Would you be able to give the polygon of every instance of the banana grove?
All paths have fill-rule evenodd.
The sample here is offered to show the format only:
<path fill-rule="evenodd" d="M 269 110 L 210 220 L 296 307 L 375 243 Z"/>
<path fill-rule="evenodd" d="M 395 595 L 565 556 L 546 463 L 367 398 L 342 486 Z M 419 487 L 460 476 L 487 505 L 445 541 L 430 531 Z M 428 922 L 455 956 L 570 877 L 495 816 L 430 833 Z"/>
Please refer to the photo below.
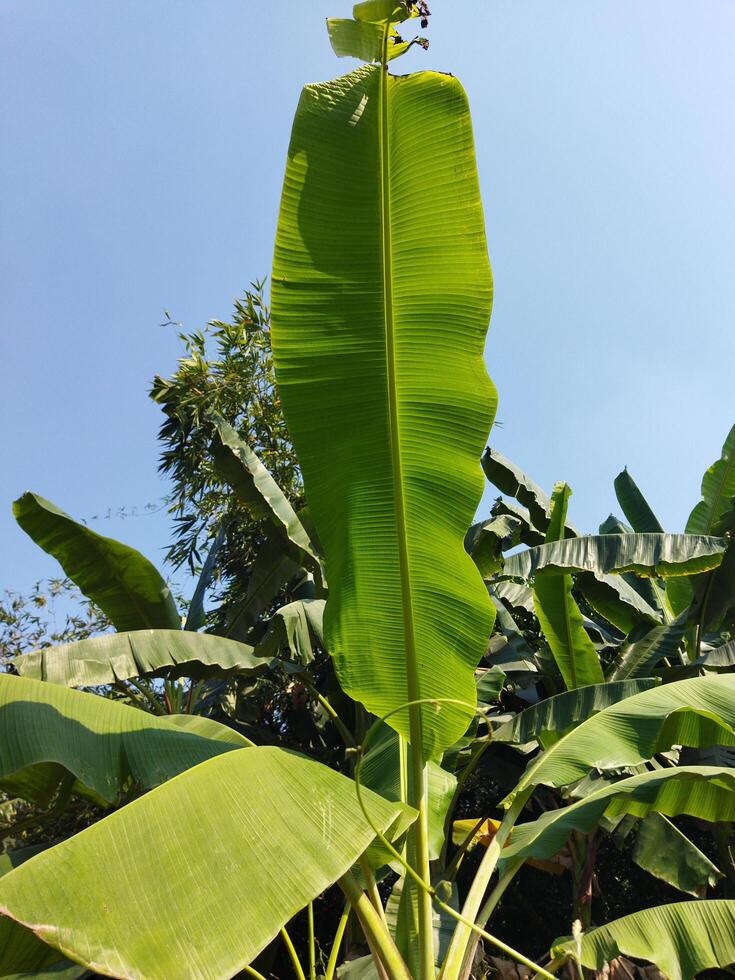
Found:
<path fill-rule="evenodd" d="M 366 62 L 343 77 L 304 87 L 293 124 L 273 255 L 271 337 L 281 403 L 299 462 L 308 508 L 298 511 L 248 443 L 223 418 L 213 418 L 212 464 L 262 531 L 242 610 L 218 632 L 201 629 L 218 537 L 184 617 L 162 576 L 140 553 L 89 529 L 37 494 L 25 493 L 13 506 L 19 524 L 105 614 L 115 631 L 73 643 L 23 653 L 0 679 L 0 779 L 7 841 L 82 804 L 93 815 L 80 832 L 5 851 L 0 860 L 0 976 L 111 977 L 169 980 L 273 975 L 274 949 L 294 977 L 464 980 L 514 962 L 525 975 L 549 978 L 646 960 L 674 980 L 735 963 L 735 874 L 728 839 L 735 812 L 735 550 L 735 427 L 709 471 L 684 533 L 666 533 L 627 470 L 614 483 L 626 522 L 610 517 L 594 535 L 581 534 L 568 520 L 569 486 L 559 482 L 548 497 L 520 468 L 487 446 L 497 398 L 482 357 L 493 293 L 467 97 L 456 77 L 431 71 L 398 76 L 388 66 L 423 37 L 403 38 L 429 22 L 425 3 L 368 0 L 327 25 L 334 52 Z M 521 949 L 493 925 L 504 898 L 526 866 L 568 883 L 574 902 L 567 932 L 542 949 L 530 929 Z M 598 851 L 605 841 L 633 839 L 632 860 L 681 896 L 604 922 L 594 903 Z M 309 701 L 320 724 L 302 751 L 259 730 L 247 712 L 249 694 L 277 678 Z M 491 807 L 458 819 L 455 811 L 485 772 L 500 789 Z M 326 943 L 318 919 L 320 896 L 332 889 L 342 896 Z M 487 520 L 472 524 L 487 478 L 501 492 Z M 715 858 L 686 833 L 688 820 L 711 836 Z"/>

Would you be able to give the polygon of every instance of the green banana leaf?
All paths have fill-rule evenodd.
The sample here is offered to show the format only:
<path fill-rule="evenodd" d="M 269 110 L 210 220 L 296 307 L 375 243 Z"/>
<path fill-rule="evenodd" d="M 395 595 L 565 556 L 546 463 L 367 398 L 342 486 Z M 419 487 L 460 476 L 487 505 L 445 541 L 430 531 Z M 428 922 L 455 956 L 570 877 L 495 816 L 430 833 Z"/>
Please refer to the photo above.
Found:
<path fill-rule="evenodd" d="M 687 521 L 685 531 L 690 534 L 702 534 L 709 535 L 718 530 L 718 524 L 732 508 L 735 495 L 735 424 L 728 433 L 723 445 L 720 458 L 713 463 L 704 474 L 701 486 L 701 499 L 694 507 Z M 675 613 L 679 614 L 691 603 L 696 588 L 690 580 L 682 580 L 667 588 L 667 595 Z"/>
<path fill-rule="evenodd" d="M 544 533 L 539 531 L 534 527 L 528 510 L 515 502 L 501 498 L 497 498 L 492 505 L 491 512 L 492 517 L 510 517 L 520 522 L 519 535 L 520 542 L 530 547 L 543 543 Z"/>
<path fill-rule="evenodd" d="M 472 557 L 484 579 L 502 568 L 502 552 L 511 549 L 520 543 L 521 520 L 508 515 L 501 515 L 484 522 L 473 525 L 468 532 L 465 539 L 465 548 Z"/>
<path fill-rule="evenodd" d="M 547 859 L 558 853 L 574 831 L 588 834 L 604 816 L 613 819 L 628 814 L 643 818 L 653 812 L 673 816 L 685 814 L 712 822 L 733 820 L 735 816 L 735 771 L 727 768 L 690 766 L 648 771 L 607 785 L 602 789 L 566 806 L 544 812 L 537 820 L 514 827 L 510 843 L 503 850 L 503 859 Z"/>
<path fill-rule="evenodd" d="M 634 531 L 640 533 L 664 533 L 664 529 L 651 509 L 636 483 L 625 468 L 615 479 L 614 484 L 616 496 L 625 516 L 630 523 Z"/>
<path fill-rule="evenodd" d="M 259 675 L 266 673 L 271 665 L 271 658 L 255 655 L 251 646 L 211 634 L 159 629 L 107 634 L 20 655 L 12 661 L 21 676 L 71 687 L 105 685 L 128 679 L 158 674 L 199 678 L 232 673 Z"/>
<path fill-rule="evenodd" d="M 735 901 L 722 899 L 669 904 L 643 910 L 590 930 L 581 936 L 581 961 L 586 968 L 600 970 L 620 954 L 652 962 L 671 980 L 693 980 L 701 972 L 709 968 L 722 967 L 735 962 Z M 578 945 L 575 939 L 556 941 L 552 949 L 552 956 L 574 956 Z"/>
<path fill-rule="evenodd" d="M 732 506 L 732 500 L 735 495 L 735 425 L 733 425 L 724 443 L 720 458 L 711 465 L 703 476 L 701 488 L 701 499 L 692 510 L 686 525 L 686 533 L 691 534 L 708 535 L 714 533 L 717 524 Z"/>
<path fill-rule="evenodd" d="M 360 773 L 361 783 L 385 799 L 397 802 L 401 801 L 401 773 L 399 737 L 389 726 L 383 724 L 379 728 L 363 758 Z M 444 840 L 444 828 L 447 811 L 457 787 L 457 778 L 435 763 L 429 763 L 427 767 L 427 778 L 429 795 L 428 816 L 428 828 L 430 859 L 437 859 L 441 853 Z M 411 780 L 411 774 L 408 770 L 405 775 L 408 786 Z"/>
<path fill-rule="evenodd" d="M 32 975 L 37 978 L 54 977 L 60 980 L 74 980 L 88 975 L 86 968 L 72 964 L 61 956 L 58 950 L 43 943 L 33 932 L 6 916 L 0 916 L 0 976 L 6 978 Z M 45 849 L 42 845 L 22 848 L 0 855 L 0 878 Z"/>
<path fill-rule="evenodd" d="M 320 565 L 317 549 L 285 494 L 255 453 L 233 428 L 222 419 L 217 419 L 217 434 L 211 448 L 215 468 L 223 480 L 231 487 L 235 494 L 246 506 L 254 519 L 264 521 L 269 533 L 281 541 L 289 556 L 313 570 L 318 570 Z"/>
<path fill-rule="evenodd" d="M 547 531 L 551 515 L 551 500 L 541 488 L 517 466 L 496 450 L 487 447 L 482 459 L 482 467 L 489 481 L 503 493 L 515 499 L 527 509 L 530 518 L 535 528 L 543 533 Z M 577 529 L 565 520 L 565 536 L 577 536 Z"/>
<path fill-rule="evenodd" d="M 672 886 L 697 898 L 703 898 L 710 887 L 714 887 L 724 875 L 709 858 L 665 816 L 653 811 L 640 822 L 631 856 L 637 865 Z"/>
<path fill-rule="evenodd" d="M 262 614 L 268 610 L 274 600 L 296 575 L 299 570 L 299 563 L 289 556 L 282 541 L 276 538 L 266 538 L 258 553 L 250 571 L 246 596 L 231 612 L 227 621 L 227 635 L 234 639 L 244 641 Z"/>
<path fill-rule="evenodd" d="M 655 622 L 659 620 L 659 612 L 635 589 L 622 576 L 601 573 L 585 572 L 576 574 L 575 585 L 596 612 L 626 635 L 645 618 Z"/>
<path fill-rule="evenodd" d="M 48 803 L 63 784 L 73 776 L 75 792 L 89 791 L 99 802 L 115 804 L 131 792 L 147 790 L 211 757 L 251 744 L 236 732 L 209 719 L 188 723 L 151 715 L 106 698 L 26 678 L 0 674 L 0 788 L 42 804 Z M 182 729 L 182 724 L 200 725 L 203 721 L 208 727 L 207 732 Z"/>
<path fill-rule="evenodd" d="M 560 739 L 529 765 L 514 790 L 504 802 L 507 806 L 520 790 L 541 784 L 558 787 L 568 785 L 586 776 L 592 768 L 613 769 L 640 764 L 675 744 L 699 748 L 717 744 L 735 745 L 735 675 L 721 674 L 673 682 L 632 696 L 597 713 Z"/>
<path fill-rule="evenodd" d="M 553 696 L 527 708 L 513 719 L 493 731 L 493 741 L 498 741 L 522 744 L 538 739 L 543 747 L 548 747 L 573 728 L 596 713 L 627 698 L 656 686 L 660 681 L 655 678 L 642 678 L 633 680 L 625 680 L 582 687 Z"/>
<path fill-rule="evenodd" d="M 685 633 L 687 622 L 687 611 L 671 623 L 655 625 L 645 635 L 634 641 L 623 644 L 608 672 L 608 680 L 617 681 L 629 678 L 649 675 L 664 657 L 676 661 L 678 650 Z"/>
<path fill-rule="evenodd" d="M 287 648 L 293 660 L 303 665 L 311 663 L 315 657 L 314 643 L 324 647 L 323 620 L 325 601 L 321 599 L 303 599 L 286 604 L 276 611 L 271 619 L 266 635 L 255 651 L 264 656 L 276 656 L 283 647 Z"/>
<path fill-rule="evenodd" d="M 642 576 L 680 576 L 705 572 L 717 567 L 722 560 L 726 545 L 725 540 L 719 537 L 684 534 L 607 534 L 572 538 L 541 545 L 508 557 L 504 559 L 503 576 L 528 579 L 542 570 L 553 570 L 564 573 L 576 572 L 611 573 L 619 574 L 630 571 Z"/>
<path fill-rule="evenodd" d="M 204 601 L 211 584 L 217 559 L 226 539 L 227 533 L 227 522 L 224 518 L 221 522 L 201 570 L 187 613 L 184 629 L 188 631 L 196 631 L 204 625 L 205 619 Z"/>
<path fill-rule="evenodd" d="M 42 549 L 59 561 L 68 577 L 101 609 L 117 629 L 122 631 L 148 628 L 179 629 L 181 624 L 170 589 L 154 566 L 138 551 L 117 541 L 100 535 L 74 520 L 49 501 L 28 491 L 13 503 L 13 513 L 18 524 Z"/>
<path fill-rule="evenodd" d="M 583 625 L 583 616 L 572 595 L 573 580 L 571 575 L 560 575 L 550 570 L 541 569 L 536 572 L 533 591 L 534 609 L 544 635 L 567 688 L 571 689 L 604 682 L 604 676 L 597 652 Z M 559 483 L 554 488 L 551 501 L 551 515 L 546 535 L 546 543 L 543 547 L 551 547 L 563 537 L 568 503 L 571 490 L 567 484 Z"/>
<path fill-rule="evenodd" d="M 348 871 L 375 836 L 358 805 L 352 781 L 314 761 L 274 747 L 258 747 L 210 759 L 114 813 L 66 841 L 34 857 L 0 880 L 0 911 L 33 930 L 39 938 L 96 971 L 115 976 L 165 980 L 178 976 L 231 977 L 254 959 L 293 915 Z M 386 801 L 366 790 L 364 799 L 374 825 L 391 837 L 402 833 L 413 818 L 413 810 Z"/>
<path fill-rule="evenodd" d="M 494 415 L 497 396 L 484 367 L 483 350 L 493 296 L 466 94 L 455 77 L 429 71 L 397 78 L 369 64 L 335 80 L 305 87 L 294 120 L 277 232 L 272 279 L 272 343 L 282 405 L 301 465 L 310 509 L 325 554 L 330 593 L 325 613 L 325 638 L 343 689 L 381 717 L 416 698 L 452 698 L 466 703 L 399 711 L 389 723 L 409 739 L 411 714 L 420 714 L 423 756 L 436 758 L 464 732 L 471 718 L 475 694 L 473 671 L 484 651 L 495 613 L 478 571 L 462 545 L 484 487 L 478 460 Z"/>

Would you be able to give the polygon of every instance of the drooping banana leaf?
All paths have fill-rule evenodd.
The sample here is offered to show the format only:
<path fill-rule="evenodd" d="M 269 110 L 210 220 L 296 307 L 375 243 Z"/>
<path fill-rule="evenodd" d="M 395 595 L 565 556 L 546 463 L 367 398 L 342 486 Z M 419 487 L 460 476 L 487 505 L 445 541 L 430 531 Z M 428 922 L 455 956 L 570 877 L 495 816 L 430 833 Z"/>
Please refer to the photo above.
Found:
<path fill-rule="evenodd" d="M 227 531 L 227 521 L 223 518 L 218 529 L 201 570 L 187 613 L 184 629 L 188 631 L 195 631 L 201 628 L 205 621 L 205 614 L 204 601 L 211 584 L 217 559 L 226 539 Z"/>
<path fill-rule="evenodd" d="M 631 855 L 634 862 L 640 867 L 676 888 L 699 898 L 704 898 L 708 887 L 714 887 L 723 874 L 703 852 L 663 814 L 651 812 L 640 823 Z"/>
<path fill-rule="evenodd" d="M 654 678 L 642 678 L 582 687 L 553 696 L 525 709 L 511 721 L 493 731 L 493 740 L 521 744 L 537 739 L 546 748 L 572 728 L 598 712 L 629 697 L 656 686 L 660 682 Z"/>
<path fill-rule="evenodd" d="M 293 580 L 299 570 L 299 563 L 289 556 L 282 540 L 275 538 L 268 538 L 263 544 L 250 571 L 246 596 L 229 613 L 227 619 L 227 635 L 233 639 L 244 640 L 263 613 L 267 611 L 281 591 Z"/>
<path fill-rule="evenodd" d="M 503 493 L 515 499 L 526 508 L 534 526 L 541 532 L 546 534 L 551 516 L 551 500 L 543 490 L 517 466 L 496 450 L 487 447 L 482 459 L 482 467 L 489 481 Z M 565 536 L 574 536 L 579 532 L 565 520 Z"/>
<path fill-rule="evenodd" d="M 476 673 L 477 696 L 479 705 L 491 705 L 496 703 L 502 690 L 506 675 L 504 671 L 498 666 L 494 666 L 488 669 L 478 670 Z"/>
<path fill-rule="evenodd" d="M 513 792 L 504 802 L 506 806 L 521 789 L 537 785 L 566 786 L 586 776 L 592 768 L 613 769 L 639 764 L 676 744 L 697 747 L 719 744 L 735 746 L 735 676 L 723 674 L 685 680 L 664 685 L 628 698 L 599 712 L 561 738 L 529 765 Z"/>
<path fill-rule="evenodd" d="M 65 780 L 74 777 L 74 791 L 88 791 L 101 802 L 112 804 L 131 792 L 147 790 L 211 757 L 251 744 L 236 732 L 206 718 L 210 728 L 208 734 L 182 729 L 181 723 L 153 715 L 102 697 L 26 678 L 0 674 L 0 787 L 42 804 L 48 803 Z M 223 737 L 211 738 L 212 725 Z"/>
<path fill-rule="evenodd" d="M 653 812 L 673 816 L 685 814 L 712 822 L 731 821 L 735 816 L 735 771 L 729 768 L 688 766 L 649 771 L 606 785 L 601 789 L 567 806 L 546 811 L 536 820 L 515 826 L 510 842 L 503 851 L 503 859 L 550 858 L 558 852 L 574 832 L 589 833 L 603 817 L 614 818 L 627 814 L 644 817 Z"/>
<path fill-rule="evenodd" d="M 713 463 L 704 474 L 701 486 L 701 499 L 694 507 L 687 521 L 685 529 L 688 534 L 699 534 L 710 535 L 715 533 L 719 522 L 732 507 L 735 494 L 735 425 L 732 426 L 724 442 L 720 458 Z M 692 602 L 696 585 L 687 579 L 671 584 L 666 593 L 675 613 L 679 614 Z"/>
<path fill-rule="evenodd" d="M 115 976 L 165 980 L 178 976 L 231 977 L 253 960 L 292 916 L 349 870 L 375 836 L 358 805 L 352 781 L 314 761 L 277 748 L 257 747 L 212 759 L 183 774 L 62 843 L 33 858 L 0 880 L 0 910 L 33 930 L 42 939 L 95 970 Z M 404 831 L 414 812 L 365 791 L 365 802 L 375 826 L 392 837 Z"/>
<path fill-rule="evenodd" d="M 516 520 L 520 521 L 519 536 L 520 542 L 530 547 L 543 543 L 544 533 L 537 530 L 533 525 L 528 510 L 515 502 L 501 498 L 497 498 L 492 505 L 491 512 L 492 517 L 511 517 Z"/>
<path fill-rule="evenodd" d="M 604 682 L 604 677 L 596 649 L 584 628 L 582 614 L 572 595 L 573 580 L 571 575 L 560 575 L 549 569 L 536 571 L 533 591 L 535 612 L 567 689 Z M 551 514 L 547 530 L 545 547 L 550 547 L 563 538 L 569 496 L 572 492 L 566 483 L 559 483 L 554 488 L 551 503 Z"/>
<path fill-rule="evenodd" d="M 684 534 L 607 534 L 571 538 L 542 545 L 504 558 L 503 576 L 529 578 L 543 570 L 553 570 L 564 573 L 579 572 L 613 573 L 618 574 L 629 571 L 645 576 L 680 576 L 704 572 L 715 568 L 721 563 L 726 544 L 725 540 L 719 537 Z"/>
<path fill-rule="evenodd" d="M 732 500 L 735 495 L 735 425 L 733 425 L 724 443 L 720 458 L 711 465 L 705 473 L 702 480 L 701 491 L 702 498 L 693 509 L 686 524 L 686 533 L 691 534 L 709 535 L 713 533 L 718 522 L 732 506 Z"/>
<path fill-rule="evenodd" d="M 509 515 L 502 515 L 474 525 L 470 529 L 465 539 L 465 548 L 472 557 L 482 576 L 486 578 L 502 567 L 502 552 L 520 544 L 520 535 L 521 521 Z"/>
<path fill-rule="evenodd" d="M 217 419 L 217 434 L 211 448 L 214 464 L 219 474 L 230 486 L 236 495 L 246 506 L 254 518 L 265 522 L 269 533 L 281 541 L 289 556 L 315 571 L 319 571 L 320 563 L 316 548 L 287 497 L 255 453 L 233 428 L 222 419 Z"/>
<path fill-rule="evenodd" d="M 323 627 L 323 618 L 325 601 L 321 599 L 303 599 L 286 604 L 277 610 L 271 619 L 266 636 L 256 649 L 258 653 L 266 657 L 277 656 L 280 649 L 285 646 L 294 660 L 303 665 L 309 664 L 314 658 L 314 643 L 324 646 Z"/>
<path fill-rule="evenodd" d="M 107 634 L 67 644 L 46 648 L 16 657 L 12 662 L 21 676 L 71 687 L 105 685 L 128 679 L 152 675 L 199 678 L 234 673 L 260 675 L 266 673 L 271 663 L 270 657 L 256 655 L 251 646 L 211 634 L 159 629 Z"/>
<path fill-rule="evenodd" d="M 634 641 L 623 644 L 608 672 L 608 680 L 613 681 L 649 675 L 661 660 L 665 658 L 677 659 L 677 652 L 685 633 L 687 616 L 686 612 L 670 623 L 653 626 L 645 635 Z"/>
<path fill-rule="evenodd" d="M 310 511 L 325 553 L 330 592 L 325 614 L 325 637 L 342 687 L 379 717 L 416 698 L 452 698 L 473 705 L 475 695 L 473 671 L 485 648 L 495 614 L 479 574 L 462 543 L 483 490 L 479 459 L 495 411 L 496 397 L 482 358 L 492 293 L 467 98 L 457 79 L 431 71 L 398 77 L 369 64 L 335 80 L 305 87 L 294 121 L 277 231 L 272 282 L 272 341 L 282 405 L 301 464 Z M 437 757 L 465 731 L 473 708 L 445 704 L 441 709 L 419 708 L 424 757 Z M 408 710 L 391 716 L 390 724 L 410 738 Z"/>
<path fill-rule="evenodd" d="M 117 541 L 100 535 L 74 520 L 49 501 L 28 491 L 13 503 L 13 513 L 18 524 L 42 549 L 59 561 L 67 575 L 85 595 L 96 603 L 119 631 L 149 628 L 179 629 L 181 624 L 170 589 L 154 566 L 138 551 Z"/>
<path fill-rule="evenodd" d="M 576 574 L 575 585 L 596 612 L 626 635 L 643 619 L 658 621 L 659 617 L 658 610 L 653 606 L 621 576 L 601 573 L 586 572 Z"/>
<path fill-rule="evenodd" d="M 691 980 L 706 969 L 727 966 L 735 961 L 735 900 L 692 901 L 658 906 L 634 913 L 584 933 L 581 938 L 582 965 L 590 969 L 602 970 L 605 965 L 621 955 L 652 962 L 671 980 Z M 552 948 L 552 956 L 573 956 L 578 945 L 575 939 L 558 940 Z"/>
<path fill-rule="evenodd" d="M 614 485 L 616 496 L 625 516 L 630 523 L 634 531 L 641 533 L 664 533 L 664 529 L 656 517 L 634 480 L 626 468 L 615 478 Z"/>

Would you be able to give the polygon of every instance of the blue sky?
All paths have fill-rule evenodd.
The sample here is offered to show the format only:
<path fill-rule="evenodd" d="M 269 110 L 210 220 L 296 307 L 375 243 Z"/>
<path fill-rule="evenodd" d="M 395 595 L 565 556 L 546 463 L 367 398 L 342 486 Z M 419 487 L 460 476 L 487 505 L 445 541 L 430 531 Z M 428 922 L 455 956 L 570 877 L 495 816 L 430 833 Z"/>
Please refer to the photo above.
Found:
<path fill-rule="evenodd" d="M 573 486 L 570 519 L 591 530 L 615 507 L 612 479 L 626 463 L 666 526 L 679 531 L 698 496 L 701 473 L 716 457 L 735 415 L 732 370 L 735 359 L 735 113 L 734 4 L 729 0 L 618 0 L 592 4 L 587 0 L 433 0 L 430 52 L 411 51 L 399 70 L 429 67 L 456 73 L 469 91 L 497 296 L 486 356 L 501 399 L 493 443 L 547 487 L 563 477 Z M 79 518 L 157 503 L 167 490 L 157 473 L 158 410 L 146 395 L 153 373 L 171 371 L 180 352 L 174 329 L 159 326 L 164 308 L 189 328 L 227 314 L 249 280 L 268 272 L 291 118 L 302 83 L 346 72 L 354 63 L 332 57 L 323 17 L 350 14 L 346 0 L 208 0 L 3 0 L 0 4 L 0 228 L 3 466 L 0 472 L 0 588 L 24 589 L 58 569 L 13 525 L 9 502 L 27 488 L 45 495 Z M 133 544 L 159 562 L 169 536 L 165 513 L 98 521 L 91 526 Z"/>

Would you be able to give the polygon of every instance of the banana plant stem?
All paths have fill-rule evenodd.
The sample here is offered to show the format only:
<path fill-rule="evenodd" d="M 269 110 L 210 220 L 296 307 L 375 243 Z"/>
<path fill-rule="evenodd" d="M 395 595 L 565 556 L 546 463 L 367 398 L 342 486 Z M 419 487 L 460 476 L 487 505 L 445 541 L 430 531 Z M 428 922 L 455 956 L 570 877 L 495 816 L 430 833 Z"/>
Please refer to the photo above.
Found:
<path fill-rule="evenodd" d="M 518 871 L 525 861 L 519 859 L 510 862 L 507 869 L 494 888 L 481 908 L 476 920 L 477 927 L 484 928 L 503 895 Z M 476 932 L 468 944 L 463 962 L 462 975 L 467 975 L 469 966 L 473 962 L 476 949 L 481 937 L 480 933 Z"/>
<path fill-rule="evenodd" d="M 404 961 L 391 936 L 369 899 L 352 876 L 348 873 L 339 879 L 339 883 L 357 915 L 368 943 L 383 968 L 389 980 L 413 980 Z"/>
<path fill-rule="evenodd" d="M 376 911 L 387 929 L 388 927 L 383 906 L 377 886 L 377 883 L 371 868 L 364 856 L 359 859 L 359 865 L 364 877 L 366 883 L 368 895 Z"/>
<path fill-rule="evenodd" d="M 533 786 L 518 793 L 505 815 L 497 832 L 485 853 L 471 885 L 462 910 L 462 916 L 455 929 L 440 974 L 441 980 L 459 980 L 465 956 L 465 952 L 473 933 L 472 924 L 476 921 L 488 883 L 494 872 L 502 850 L 517 819 L 533 790 Z"/>
<path fill-rule="evenodd" d="M 474 933 L 483 938 L 521 964 L 535 971 L 537 975 L 543 977 L 547 980 L 555 980 L 554 975 L 550 973 L 520 952 L 509 946 L 470 920 L 459 914 L 444 902 L 435 897 L 436 904 L 446 912 L 456 918 L 460 925 L 464 925 Z"/>
<path fill-rule="evenodd" d="M 306 980 L 302 966 L 294 946 L 287 929 L 284 927 L 279 931 L 288 952 L 297 978 L 300 980 Z"/>
<path fill-rule="evenodd" d="M 348 899 L 346 900 L 341 918 L 340 919 L 334 936 L 326 969 L 324 980 L 333 980 L 339 958 L 340 950 L 352 907 Z"/>
<path fill-rule="evenodd" d="M 309 974 L 310 980 L 316 980 L 316 950 L 315 939 L 314 916 L 314 909 L 313 902 L 309 902 L 307 909 L 308 921 L 309 951 Z"/>

